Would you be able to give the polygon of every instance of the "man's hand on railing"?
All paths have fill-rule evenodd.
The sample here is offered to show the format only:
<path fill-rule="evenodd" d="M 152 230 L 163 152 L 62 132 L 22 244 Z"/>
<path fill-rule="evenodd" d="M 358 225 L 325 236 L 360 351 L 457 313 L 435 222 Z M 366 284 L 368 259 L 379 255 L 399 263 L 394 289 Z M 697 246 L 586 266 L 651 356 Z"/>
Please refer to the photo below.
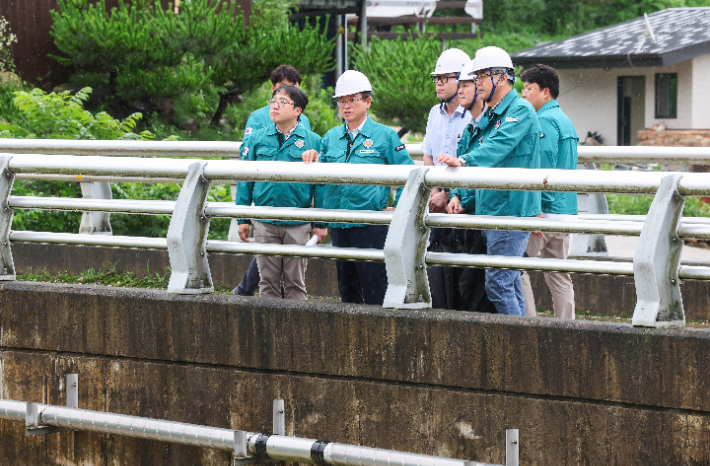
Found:
<path fill-rule="evenodd" d="M 460 214 L 465 212 L 465 209 L 461 206 L 460 199 L 456 196 L 454 196 L 449 203 L 447 207 L 447 212 L 450 214 Z"/>
<path fill-rule="evenodd" d="M 440 154 L 437 158 L 437 162 L 443 164 L 444 164 L 450 167 L 461 167 L 462 165 L 460 160 L 456 156 L 452 156 L 447 154 Z"/>
<path fill-rule="evenodd" d="M 250 226 L 249 224 L 240 224 L 238 228 L 238 233 L 239 237 L 242 241 L 248 243 L 249 241 L 249 237 L 248 239 L 249 234 Z"/>
<path fill-rule="evenodd" d="M 429 201 L 429 208 L 431 212 L 436 213 L 447 213 L 448 196 L 447 192 L 438 188 L 432 188 L 432 194 Z"/>
<path fill-rule="evenodd" d="M 393 207 L 386 207 L 381 210 L 383 211 L 395 211 L 395 208 Z"/>
<path fill-rule="evenodd" d="M 318 162 L 319 154 L 315 149 L 310 149 L 303 152 L 302 155 L 303 162 L 307 164 L 314 162 Z"/>
<path fill-rule="evenodd" d="M 322 228 L 312 228 L 312 233 L 318 237 L 318 244 L 322 243 L 324 240 L 328 233 L 328 232 L 327 228 L 320 229 Z"/>

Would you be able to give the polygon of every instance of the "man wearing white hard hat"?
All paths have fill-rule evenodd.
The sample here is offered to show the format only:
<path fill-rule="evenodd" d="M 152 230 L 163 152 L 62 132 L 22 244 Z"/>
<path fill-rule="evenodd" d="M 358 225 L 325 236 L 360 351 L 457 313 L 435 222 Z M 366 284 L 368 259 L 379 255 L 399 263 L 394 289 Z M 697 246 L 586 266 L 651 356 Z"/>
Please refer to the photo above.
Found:
<path fill-rule="evenodd" d="M 535 110 L 530 103 L 520 98 L 512 86 L 515 81 L 514 68 L 509 54 L 498 47 L 485 47 L 478 50 L 474 60 L 474 76 L 480 96 L 489 106 L 478 126 L 471 134 L 462 136 L 461 145 L 467 145 L 460 156 L 443 155 L 438 157 L 438 161 L 452 167 L 494 167 L 539 168 L 541 164 L 539 151 L 540 127 Z M 541 214 L 541 192 L 475 189 L 475 215 L 533 217 Z M 521 280 L 521 272 L 512 270 L 486 269 L 486 293 L 500 314 L 525 315 L 526 309 Z M 488 254 L 523 257 L 530 233 L 511 231 L 483 230 Z M 449 209 L 454 212 L 461 209 L 463 190 L 453 190 Z"/>
<path fill-rule="evenodd" d="M 321 153 L 311 150 L 303 153 L 303 162 L 366 164 L 413 165 L 413 161 L 393 129 L 375 122 L 367 114 L 372 102 L 372 87 L 367 77 L 358 71 L 348 70 L 341 75 L 336 84 L 335 93 L 341 115 L 345 121 L 343 125 L 332 129 L 324 135 Z M 342 302 L 382 305 L 387 287 L 386 269 L 383 263 L 336 261 L 338 285 Z M 316 188 L 315 207 L 320 208 L 358 210 L 389 210 L 390 188 L 378 186 L 336 185 L 323 185 Z M 333 246 L 339 247 L 384 249 L 388 226 L 376 225 L 330 224 Z M 402 189 L 398 188 L 395 203 Z"/>
<path fill-rule="evenodd" d="M 475 117 L 480 118 L 484 104 L 477 96 L 474 81 L 464 73 L 472 71 L 472 62 L 469 56 L 461 50 L 456 48 L 444 51 L 436 62 L 435 70 L 431 73 L 437 96 L 441 102 L 432 108 L 428 118 L 425 137 L 422 146 L 424 164 L 430 166 L 443 165 L 435 160 L 440 154 L 456 154 L 459 141 L 465 129 L 471 124 L 476 125 Z M 452 267 L 432 267 L 427 270 L 433 307 L 462 310 L 478 310 L 481 299 L 473 299 L 476 286 L 474 282 L 481 271 Z M 431 230 L 429 252 L 469 252 L 474 243 L 481 243 L 480 231 L 447 228 L 435 228 Z M 449 196 L 449 190 L 433 187 L 429 205 L 430 212 L 446 213 Z M 485 298 L 484 290 L 481 294 Z"/>

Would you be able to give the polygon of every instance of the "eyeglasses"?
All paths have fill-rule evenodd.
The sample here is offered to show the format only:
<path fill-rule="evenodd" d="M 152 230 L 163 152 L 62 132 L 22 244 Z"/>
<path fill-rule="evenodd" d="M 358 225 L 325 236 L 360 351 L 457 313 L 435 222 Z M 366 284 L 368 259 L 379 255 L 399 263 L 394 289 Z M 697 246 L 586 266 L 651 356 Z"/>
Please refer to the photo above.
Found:
<path fill-rule="evenodd" d="M 472 75 L 472 77 L 474 81 L 480 81 L 484 80 L 484 79 L 492 76 L 493 75 L 499 75 L 504 73 L 502 72 L 493 72 L 491 75 L 491 73 L 483 75 L 475 75 L 477 74 Z"/>
<path fill-rule="evenodd" d="M 282 108 L 286 105 L 295 105 L 295 103 L 294 102 L 290 102 L 286 100 L 282 99 L 278 100 L 274 99 L 272 99 L 268 101 L 269 106 L 272 107 L 276 106 L 278 108 Z"/>
<path fill-rule="evenodd" d="M 440 83 L 444 84 L 448 83 L 449 78 L 450 79 L 457 79 L 457 76 L 431 76 L 431 79 L 434 84 Z"/>
<path fill-rule="evenodd" d="M 538 87 L 534 88 L 524 88 L 522 89 L 522 93 L 524 94 L 531 91 L 536 90 L 540 90 L 540 88 Z"/>
<path fill-rule="evenodd" d="M 361 98 L 345 99 L 338 98 L 336 103 L 340 106 L 349 105 L 354 105 L 354 104 L 363 100 L 362 96 Z"/>

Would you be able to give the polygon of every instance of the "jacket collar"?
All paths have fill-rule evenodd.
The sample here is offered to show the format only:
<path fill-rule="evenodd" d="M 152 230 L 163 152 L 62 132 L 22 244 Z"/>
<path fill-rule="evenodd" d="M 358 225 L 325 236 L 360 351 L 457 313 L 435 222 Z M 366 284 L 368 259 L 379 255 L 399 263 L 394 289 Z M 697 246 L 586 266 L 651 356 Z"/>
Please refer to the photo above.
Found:
<path fill-rule="evenodd" d="M 488 114 L 490 115 L 495 114 L 500 116 L 515 100 L 519 98 L 516 89 L 511 89 L 509 93 L 502 99 L 494 109 L 489 109 Z"/>
<path fill-rule="evenodd" d="M 555 108 L 559 108 L 559 105 L 557 101 L 553 99 L 541 107 L 536 113 L 541 114 L 548 110 L 554 109 Z"/>
<path fill-rule="evenodd" d="M 375 124 L 369 116 L 368 114 L 364 123 L 362 129 L 359 134 L 362 134 L 362 138 L 369 138 L 371 135 Z M 346 137 L 347 131 L 347 122 L 343 122 L 341 139 Z"/>
<path fill-rule="evenodd" d="M 307 130 L 303 124 L 299 121 L 296 126 L 288 140 L 285 140 L 283 144 L 279 150 L 282 150 L 293 144 L 297 138 L 305 138 Z M 267 129 L 266 134 L 270 136 L 276 136 L 280 132 L 277 128 L 275 123 L 271 122 Z"/>

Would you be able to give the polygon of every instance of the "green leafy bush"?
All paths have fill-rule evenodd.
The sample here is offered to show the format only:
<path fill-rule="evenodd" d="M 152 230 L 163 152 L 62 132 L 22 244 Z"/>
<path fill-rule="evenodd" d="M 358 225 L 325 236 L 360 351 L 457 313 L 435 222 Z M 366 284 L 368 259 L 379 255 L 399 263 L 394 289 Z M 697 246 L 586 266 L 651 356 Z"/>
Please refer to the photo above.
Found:
<path fill-rule="evenodd" d="M 72 96 L 69 91 L 48 94 L 40 89 L 34 89 L 29 92 L 16 90 L 13 103 L 21 113 L 14 123 L 0 123 L 0 137 L 15 138 L 84 139 L 99 139 L 103 140 L 122 139 L 152 139 L 154 135 L 146 130 L 138 134 L 133 132 L 138 120 L 143 116 L 138 112 L 121 121 L 114 119 L 105 112 L 101 112 L 95 115 L 83 108 L 83 104 L 89 97 L 91 88 L 85 88 Z"/>
<path fill-rule="evenodd" d="M 358 45 L 353 46 L 355 68 L 367 75 L 373 87 L 373 95 L 372 112 L 388 124 L 398 124 L 403 126 L 400 136 L 407 132 L 425 132 L 429 110 L 437 103 L 435 90 L 429 75 L 441 53 L 441 42 L 432 37 L 423 36 L 405 41 L 401 36 L 395 40 L 381 40 L 373 36 L 369 51 Z"/>
<path fill-rule="evenodd" d="M 609 212 L 613 214 L 638 215 L 647 215 L 653 201 L 653 196 L 649 195 L 633 195 L 611 194 L 606 195 L 609 208 Z M 683 212 L 683 216 L 690 217 L 710 217 L 710 205 L 701 198 L 695 197 L 686 197 L 686 200 Z"/>

